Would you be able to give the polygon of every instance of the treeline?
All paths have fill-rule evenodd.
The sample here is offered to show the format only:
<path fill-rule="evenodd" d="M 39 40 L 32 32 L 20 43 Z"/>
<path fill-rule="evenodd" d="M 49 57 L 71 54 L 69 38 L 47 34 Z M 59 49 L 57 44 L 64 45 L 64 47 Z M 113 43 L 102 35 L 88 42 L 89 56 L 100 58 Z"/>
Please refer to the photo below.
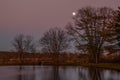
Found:
<path fill-rule="evenodd" d="M 91 63 L 99 63 L 100 59 L 100 56 L 105 53 L 114 54 L 112 53 L 116 54 L 117 53 L 120 57 L 119 53 L 120 47 L 120 7 L 116 10 L 106 7 L 97 8 L 91 7 L 86 7 L 79 9 L 73 17 L 73 22 L 67 24 L 65 28 L 63 29 L 57 27 L 49 29 L 49 30 L 45 32 L 41 38 L 39 39 L 37 43 L 35 43 L 33 37 L 28 35 L 29 36 L 26 36 L 22 34 L 18 35 L 14 38 L 12 43 L 16 51 L 20 53 L 28 52 L 31 53 L 35 53 L 38 46 L 38 43 L 40 47 L 42 52 L 45 52 L 50 53 L 54 55 L 54 60 L 57 64 L 57 58 L 59 57 L 58 55 L 62 52 L 63 52 L 69 48 L 70 48 L 70 44 L 73 43 L 77 50 L 81 53 L 88 54 L 90 64 Z"/>

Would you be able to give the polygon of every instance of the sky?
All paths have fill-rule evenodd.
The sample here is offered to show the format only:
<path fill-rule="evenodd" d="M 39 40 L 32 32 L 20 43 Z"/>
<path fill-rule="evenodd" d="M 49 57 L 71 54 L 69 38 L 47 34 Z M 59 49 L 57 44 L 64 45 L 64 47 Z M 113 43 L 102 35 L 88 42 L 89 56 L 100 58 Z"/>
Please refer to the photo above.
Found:
<path fill-rule="evenodd" d="M 118 6 L 120 6 L 120 0 L 0 0 L 0 51 L 9 51 L 13 49 L 11 42 L 12 42 L 14 37 L 19 34 L 29 35 L 33 36 L 36 40 L 40 38 L 44 32 L 50 28 L 55 27 L 65 27 L 66 24 L 72 20 L 72 12 L 76 11 L 81 8 L 84 7 L 88 6 L 97 7 L 101 7 L 105 6 L 110 7 L 116 9 L 117 9 Z"/>

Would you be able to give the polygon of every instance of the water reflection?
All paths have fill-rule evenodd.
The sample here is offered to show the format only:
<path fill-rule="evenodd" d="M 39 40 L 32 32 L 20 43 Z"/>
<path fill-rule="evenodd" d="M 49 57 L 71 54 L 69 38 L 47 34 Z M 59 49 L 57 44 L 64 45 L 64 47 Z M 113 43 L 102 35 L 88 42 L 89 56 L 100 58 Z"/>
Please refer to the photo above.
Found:
<path fill-rule="evenodd" d="M 89 79 L 92 80 L 104 80 L 102 79 L 103 77 L 101 75 L 101 71 L 103 71 L 97 68 L 91 67 L 88 69 L 89 73 Z"/>
<path fill-rule="evenodd" d="M 27 68 L 23 66 L 19 66 L 18 69 L 18 73 L 20 73 L 16 76 L 18 76 L 16 80 L 35 80 L 35 69 L 36 68 L 32 67 L 32 73 L 29 73 L 28 69 L 27 71 L 28 67 Z"/>
<path fill-rule="evenodd" d="M 63 66 L 57 67 L 59 66 L 34 66 L 36 67 L 30 66 L 4 66 L 0 67 L 0 80 L 120 80 L 120 73 L 119 71 L 111 70 L 100 69 L 91 67 L 90 68 L 80 67 L 75 67 L 67 66 L 61 67 Z"/>
<path fill-rule="evenodd" d="M 85 73 L 88 73 L 84 70 L 87 70 L 82 68 L 83 67 L 79 67 L 78 72 L 79 80 L 88 80 L 86 75 L 88 75 Z"/>
<path fill-rule="evenodd" d="M 60 80 L 59 73 L 59 67 L 57 66 L 53 66 L 53 79 L 50 80 Z"/>

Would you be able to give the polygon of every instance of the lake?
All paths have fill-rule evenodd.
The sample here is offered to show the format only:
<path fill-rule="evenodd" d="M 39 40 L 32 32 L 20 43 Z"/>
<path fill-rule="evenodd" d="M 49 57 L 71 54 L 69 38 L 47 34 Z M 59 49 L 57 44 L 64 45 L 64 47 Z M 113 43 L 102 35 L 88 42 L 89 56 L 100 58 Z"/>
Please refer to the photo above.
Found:
<path fill-rule="evenodd" d="M 78 67 L 74 66 L 73 67 L 71 66 L 62 66 L 58 67 L 50 66 L 1 66 L 0 69 L 0 80 L 120 80 L 120 72 L 115 70 L 100 69 L 96 68 L 89 68 L 77 66 Z"/>

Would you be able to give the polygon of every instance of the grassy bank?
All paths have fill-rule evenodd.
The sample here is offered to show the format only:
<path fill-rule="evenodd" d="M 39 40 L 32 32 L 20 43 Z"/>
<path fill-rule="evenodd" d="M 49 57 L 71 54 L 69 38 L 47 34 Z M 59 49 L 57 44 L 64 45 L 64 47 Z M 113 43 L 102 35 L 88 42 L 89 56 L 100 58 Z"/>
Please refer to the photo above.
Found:
<path fill-rule="evenodd" d="M 120 64 L 116 63 L 100 63 L 98 64 L 88 63 L 86 64 L 80 64 L 80 66 L 91 67 L 102 68 L 107 69 L 120 70 Z"/>
<path fill-rule="evenodd" d="M 86 54 L 70 54 L 62 53 L 64 54 L 59 54 L 58 62 L 54 62 L 53 57 L 53 55 L 49 53 L 33 53 L 35 54 L 29 53 L 23 53 L 21 58 L 20 55 L 22 53 L 12 52 L 0 52 L 0 66 L 8 66 L 23 65 L 29 65 L 27 66 L 31 65 L 29 66 L 38 65 L 42 65 L 57 66 L 55 65 L 60 66 L 78 66 L 93 67 L 102 68 L 111 69 L 120 70 L 120 64 L 112 63 L 102 63 L 96 64 L 88 63 L 89 61 L 87 60 L 89 60 Z"/>
<path fill-rule="evenodd" d="M 58 64 L 58 66 L 78 66 L 91 67 L 100 68 L 107 69 L 116 70 L 120 70 L 120 64 L 116 63 L 101 63 L 97 64 L 89 63 L 80 64 L 70 63 L 66 63 L 62 64 Z M 55 65 L 53 64 L 48 64 L 51 65 Z M 46 65 L 47 65 L 47 64 L 46 63 Z"/>
<path fill-rule="evenodd" d="M 54 66 L 78 66 L 91 67 L 99 68 L 108 69 L 116 70 L 120 70 L 120 64 L 116 63 L 101 63 L 97 64 L 89 63 L 85 63 L 81 64 L 77 63 L 78 64 L 74 63 L 56 63 L 58 64 L 48 62 L 46 63 L 40 64 L 36 63 L 38 64 L 31 62 L 33 63 L 23 63 L 25 64 L 21 63 L 23 64 L 17 63 L 10 63 L 0 64 L 0 66 L 11 66 L 24 65 L 30 66 L 39 65 L 40 66 L 41 65 Z"/>

